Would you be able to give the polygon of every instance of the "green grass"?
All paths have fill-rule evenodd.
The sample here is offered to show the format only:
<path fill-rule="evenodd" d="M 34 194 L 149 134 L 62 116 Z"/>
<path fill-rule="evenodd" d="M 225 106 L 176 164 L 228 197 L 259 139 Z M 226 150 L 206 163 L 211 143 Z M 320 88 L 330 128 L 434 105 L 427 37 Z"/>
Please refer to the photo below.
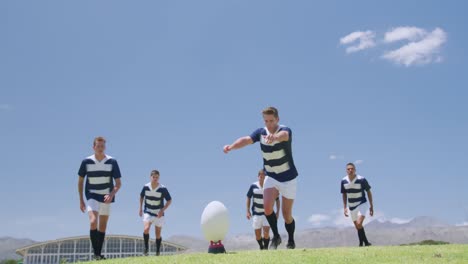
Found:
<path fill-rule="evenodd" d="M 146 264 L 169 263 L 244 263 L 248 264 L 265 263 L 340 263 L 365 264 L 400 263 L 404 264 L 421 263 L 425 264 L 436 263 L 468 263 L 468 245 L 433 245 L 429 246 L 407 246 L 403 247 L 399 246 L 359 248 L 333 248 L 311 249 L 280 250 L 274 251 L 243 251 L 217 255 L 205 253 L 197 253 L 155 257 L 155 256 L 108 260 L 98 262 L 101 264 Z"/>
<path fill-rule="evenodd" d="M 419 245 L 443 245 L 450 244 L 450 243 L 443 241 L 427 240 L 422 240 L 424 241 L 413 243 L 407 244 L 403 244 L 400 246 L 405 246 L 412 245 L 410 246 Z"/>

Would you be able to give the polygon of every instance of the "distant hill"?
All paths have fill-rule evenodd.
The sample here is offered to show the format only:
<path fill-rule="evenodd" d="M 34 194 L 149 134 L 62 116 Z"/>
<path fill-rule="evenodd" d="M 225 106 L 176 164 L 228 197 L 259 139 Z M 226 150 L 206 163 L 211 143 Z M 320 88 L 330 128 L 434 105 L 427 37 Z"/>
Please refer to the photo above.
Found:
<path fill-rule="evenodd" d="M 15 253 L 16 249 L 36 243 L 35 241 L 28 239 L 18 239 L 10 237 L 0 237 L 0 260 L 11 259 L 18 259 L 21 257 Z"/>
<path fill-rule="evenodd" d="M 448 242 L 452 244 L 468 244 L 468 226 L 455 226 L 449 225 L 431 217 L 417 217 L 406 223 L 398 224 L 383 220 L 375 220 L 368 223 L 365 227 L 367 236 L 374 245 L 396 245 L 416 243 L 427 240 L 442 241 Z M 296 244 L 298 248 L 348 247 L 349 246 L 357 246 L 358 242 L 356 231 L 353 227 L 344 228 L 331 227 L 315 228 L 296 231 Z M 253 229 L 251 233 L 234 235 L 228 236 L 223 242 L 227 251 L 250 250 L 256 250 L 258 245 L 254 238 Z M 35 243 L 35 241 L 28 239 L 17 239 L 9 237 L 0 238 L 0 260 L 11 258 L 16 259 L 20 257 L 14 253 L 16 249 Z M 201 238 L 181 235 L 169 237 L 168 241 L 173 242 L 188 247 L 188 252 L 206 252 L 208 248 L 208 242 Z M 283 244 L 279 247 L 284 249 L 288 237 L 283 233 Z M 279 230 L 284 230 L 281 225 Z"/>
<path fill-rule="evenodd" d="M 468 226 L 452 226 L 431 217 L 416 217 L 409 222 L 402 224 L 398 224 L 387 221 L 374 220 L 368 223 L 365 227 L 367 235 L 370 241 L 376 245 L 397 245 L 415 243 L 426 240 L 446 241 L 450 243 L 454 243 L 463 244 L 468 243 Z M 342 246 L 356 246 L 358 242 L 356 230 L 350 227 L 346 228 L 326 227 L 324 228 L 315 228 L 297 231 L 296 236 L 296 245 L 301 248 L 341 247 Z M 252 234 L 241 234 L 227 237 L 223 243 L 228 251 L 246 250 L 258 249 L 252 230 Z M 186 236 L 180 237 L 171 237 L 170 241 L 189 247 L 193 251 L 205 252 L 208 248 L 208 243 L 200 238 L 195 238 Z M 283 234 L 283 241 L 287 240 L 286 234 Z M 286 243 L 283 243 L 280 248 L 284 247 Z"/>

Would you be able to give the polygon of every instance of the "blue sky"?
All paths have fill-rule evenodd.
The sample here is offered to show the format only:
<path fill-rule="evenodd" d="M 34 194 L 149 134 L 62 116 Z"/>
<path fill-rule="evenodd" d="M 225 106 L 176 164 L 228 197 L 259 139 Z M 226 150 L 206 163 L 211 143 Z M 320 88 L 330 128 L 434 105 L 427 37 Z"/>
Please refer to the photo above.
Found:
<path fill-rule="evenodd" d="M 468 132 L 466 102 L 468 98 L 467 55 L 468 35 L 465 29 L 467 4 L 462 1 L 422 3 L 415 1 L 393 1 L 385 3 L 370 1 L 288 1 L 212 1 L 1 1 L 0 6 L 0 176 L 0 236 L 26 237 L 38 240 L 88 234 L 87 215 L 80 213 L 77 190 L 77 173 L 81 160 L 92 153 L 92 139 L 99 134 L 108 138 L 107 153 L 118 160 L 123 174 L 123 186 L 112 209 L 109 233 L 140 235 L 143 227 L 138 214 L 138 195 L 153 168 L 161 170 L 161 182 L 167 186 L 173 197 L 173 205 L 167 212 L 163 236 L 184 235 L 201 236 L 200 217 L 205 205 L 214 199 L 223 202 L 230 211 L 230 235 L 251 232 L 251 223 L 245 219 L 245 195 L 261 164 L 260 146 L 256 145 L 225 155 L 221 147 L 263 125 L 260 110 L 269 105 L 279 107 L 281 123 L 292 128 L 294 156 L 299 173 L 299 187 L 294 212 L 298 229 L 351 224 L 351 220 L 340 218 L 342 203 L 338 187 L 348 161 L 358 161 L 358 172 L 372 184 L 378 217 L 400 222 L 422 215 L 433 216 L 452 224 L 468 223 L 465 166 L 468 160 Z"/>

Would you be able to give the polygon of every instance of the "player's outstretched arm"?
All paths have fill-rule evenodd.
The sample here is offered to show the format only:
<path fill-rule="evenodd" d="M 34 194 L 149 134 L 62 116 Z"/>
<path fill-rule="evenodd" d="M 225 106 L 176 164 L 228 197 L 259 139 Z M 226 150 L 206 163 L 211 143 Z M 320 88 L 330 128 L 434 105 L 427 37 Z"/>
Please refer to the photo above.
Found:
<path fill-rule="evenodd" d="M 270 144 L 276 141 L 281 142 L 290 140 L 289 139 L 289 132 L 287 131 L 281 131 L 275 134 L 270 134 L 266 136 L 264 136 L 265 140 L 267 144 Z"/>
<path fill-rule="evenodd" d="M 238 149 L 242 148 L 246 146 L 254 143 L 251 137 L 250 136 L 246 136 L 238 139 L 233 143 L 230 145 L 225 145 L 223 149 L 224 153 L 228 153 L 232 150 Z"/>

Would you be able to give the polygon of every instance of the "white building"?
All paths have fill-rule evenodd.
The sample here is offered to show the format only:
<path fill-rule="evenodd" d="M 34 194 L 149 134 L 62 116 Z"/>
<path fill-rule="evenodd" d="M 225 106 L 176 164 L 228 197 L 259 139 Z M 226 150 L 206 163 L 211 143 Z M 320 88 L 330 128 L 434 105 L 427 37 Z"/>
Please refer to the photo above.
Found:
<path fill-rule="evenodd" d="M 93 252 L 89 236 L 79 236 L 60 239 L 33 244 L 16 250 L 16 253 L 22 256 L 24 264 L 44 264 L 67 263 L 92 260 Z M 107 235 L 103 246 L 102 253 L 107 259 L 140 256 L 143 256 L 144 242 L 142 237 L 118 235 Z M 169 255 L 181 253 L 187 249 L 183 246 L 168 242 L 163 240 L 161 246 L 161 255 Z M 150 242 L 150 249 L 149 254 L 155 256 L 155 242 L 153 238 Z"/>

